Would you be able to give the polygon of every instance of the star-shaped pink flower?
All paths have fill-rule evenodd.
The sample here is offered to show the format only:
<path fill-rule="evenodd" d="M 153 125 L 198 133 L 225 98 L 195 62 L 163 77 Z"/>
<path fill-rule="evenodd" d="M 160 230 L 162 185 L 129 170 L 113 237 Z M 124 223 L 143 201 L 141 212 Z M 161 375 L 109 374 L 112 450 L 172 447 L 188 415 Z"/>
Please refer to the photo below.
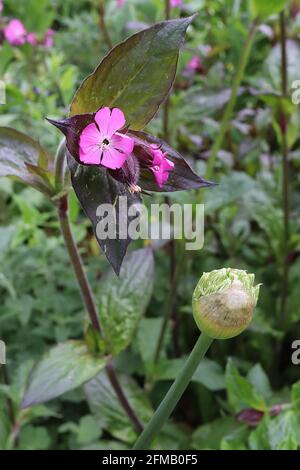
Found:
<path fill-rule="evenodd" d="M 150 151 L 153 158 L 150 168 L 154 175 L 156 181 L 159 187 L 162 187 L 169 177 L 169 172 L 173 170 L 174 166 L 174 163 L 166 158 L 166 153 L 162 152 L 155 144 L 152 144 Z"/>
<path fill-rule="evenodd" d="M 118 169 L 122 167 L 128 156 L 132 153 L 134 146 L 134 139 L 118 132 L 125 124 L 125 117 L 122 111 L 117 108 L 112 109 L 105 107 L 97 111 L 94 118 L 95 122 L 88 125 L 84 128 L 80 135 L 79 144 L 79 157 L 80 161 L 86 164 L 94 165 L 98 164 L 111 169 Z"/>

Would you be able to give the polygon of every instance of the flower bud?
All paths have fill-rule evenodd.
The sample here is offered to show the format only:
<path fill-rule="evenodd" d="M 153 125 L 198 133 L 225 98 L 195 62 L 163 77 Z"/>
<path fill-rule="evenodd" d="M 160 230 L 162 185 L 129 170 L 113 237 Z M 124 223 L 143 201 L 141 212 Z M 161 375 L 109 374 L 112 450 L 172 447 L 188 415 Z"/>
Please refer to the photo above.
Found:
<path fill-rule="evenodd" d="M 236 269 L 224 268 L 219 270 L 215 270 L 209 273 L 204 273 L 200 279 L 195 289 L 193 296 L 193 314 L 198 327 L 203 332 L 208 336 L 215 339 L 226 339 L 236 336 L 246 329 L 252 319 L 254 309 L 258 299 L 260 285 L 254 286 L 254 274 L 249 274 L 245 271 Z"/>

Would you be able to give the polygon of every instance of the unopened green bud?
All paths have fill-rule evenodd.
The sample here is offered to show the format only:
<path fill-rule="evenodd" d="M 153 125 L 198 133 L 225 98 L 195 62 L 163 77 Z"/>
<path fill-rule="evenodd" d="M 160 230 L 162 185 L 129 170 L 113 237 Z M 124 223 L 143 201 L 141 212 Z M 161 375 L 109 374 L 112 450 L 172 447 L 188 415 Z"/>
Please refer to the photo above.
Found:
<path fill-rule="evenodd" d="M 252 319 L 254 309 L 257 303 L 260 285 L 254 286 L 254 274 L 249 274 L 245 271 L 236 269 L 226 268 L 203 274 L 196 287 L 193 296 L 193 314 L 196 322 L 200 330 L 210 337 L 216 339 L 226 339 L 236 336 L 246 329 Z"/>

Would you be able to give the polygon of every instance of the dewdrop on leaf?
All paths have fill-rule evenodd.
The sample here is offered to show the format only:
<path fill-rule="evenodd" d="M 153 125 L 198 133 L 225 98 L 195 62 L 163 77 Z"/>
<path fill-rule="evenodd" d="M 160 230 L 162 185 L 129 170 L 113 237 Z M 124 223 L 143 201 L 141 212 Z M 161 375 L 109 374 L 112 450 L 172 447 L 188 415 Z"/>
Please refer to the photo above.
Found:
<path fill-rule="evenodd" d="M 257 303 L 260 285 L 254 286 L 254 274 L 249 274 L 245 271 L 236 269 L 226 268 L 202 274 L 193 294 L 193 315 L 199 329 L 208 336 L 215 339 L 226 339 L 234 337 L 238 335 L 245 330 L 252 320 L 254 309 Z"/>

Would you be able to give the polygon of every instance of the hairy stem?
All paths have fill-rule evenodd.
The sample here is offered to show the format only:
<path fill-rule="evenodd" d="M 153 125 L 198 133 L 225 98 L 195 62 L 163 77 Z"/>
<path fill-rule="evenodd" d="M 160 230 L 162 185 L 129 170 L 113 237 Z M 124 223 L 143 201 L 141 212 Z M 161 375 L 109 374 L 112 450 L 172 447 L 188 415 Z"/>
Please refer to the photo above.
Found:
<path fill-rule="evenodd" d="M 288 293 L 289 273 L 288 255 L 290 232 L 290 215 L 289 192 L 289 153 L 287 137 L 288 127 L 288 118 L 283 109 L 280 118 L 280 124 L 282 140 L 282 152 L 283 156 L 282 163 L 282 171 L 283 175 L 282 182 L 282 195 L 283 217 L 283 268 L 280 314 L 282 326 L 284 326 L 286 318 L 286 305 Z M 286 26 L 285 15 L 284 11 L 280 15 L 280 29 L 281 33 L 280 37 L 281 51 L 281 74 L 282 82 L 281 86 L 283 99 L 288 97 L 288 68 L 287 61 L 286 38 Z"/>
<path fill-rule="evenodd" d="M 138 439 L 133 447 L 135 450 L 148 449 L 154 437 L 158 434 L 176 406 L 192 378 L 200 362 L 205 355 L 213 340 L 202 333 L 192 351 L 184 366 L 166 395 L 143 432 Z"/>
<path fill-rule="evenodd" d="M 83 265 L 81 257 L 78 251 L 76 243 L 73 236 L 69 221 L 68 212 L 68 205 L 67 196 L 65 195 L 60 200 L 58 211 L 58 216 L 60 224 L 61 230 L 74 272 L 80 288 L 81 295 L 87 311 L 90 317 L 91 322 L 93 326 L 98 332 L 102 332 L 94 299 Z"/>
<path fill-rule="evenodd" d="M 105 15 L 105 11 L 104 6 L 102 0 L 100 0 L 100 3 L 98 8 L 99 18 L 99 27 L 102 33 L 104 39 L 109 49 L 112 49 L 113 47 L 113 43 L 110 36 L 106 23 Z"/>
<path fill-rule="evenodd" d="M 250 29 L 244 46 L 240 57 L 232 87 L 230 99 L 225 109 L 222 120 L 219 132 L 217 137 L 212 147 L 211 154 L 207 164 L 206 179 L 210 179 L 212 176 L 218 154 L 222 146 L 224 138 L 229 127 L 231 117 L 234 109 L 238 94 L 239 88 L 243 78 L 245 70 L 253 43 L 255 37 L 255 33 L 257 25 L 256 19 L 252 24 Z"/>

